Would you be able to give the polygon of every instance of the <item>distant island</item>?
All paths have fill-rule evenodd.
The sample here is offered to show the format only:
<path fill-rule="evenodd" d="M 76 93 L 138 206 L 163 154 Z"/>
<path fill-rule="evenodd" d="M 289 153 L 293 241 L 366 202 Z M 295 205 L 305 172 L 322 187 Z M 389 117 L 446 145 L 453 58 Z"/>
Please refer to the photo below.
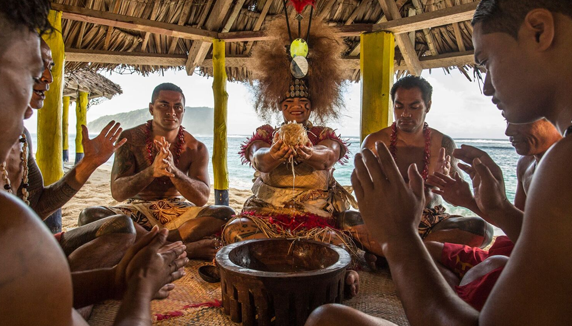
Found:
<path fill-rule="evenodd" d="M 186 128 L 187 131 L 194 135 L 213 135 L 214 117 L 214 112 L 213 108 L 205 107 L 186 107 L 182 125 Z M 90 133 L 98 133 L 107 125 L 109 121 L 113 120 L 121 123 L 121 127 L 125 130 L 136 126 L 142 124 L 151 119 L 151 117 L 148 108 L 133 111 L 103 116 L 95 120 L 88 123 L 88 128 Z"/>

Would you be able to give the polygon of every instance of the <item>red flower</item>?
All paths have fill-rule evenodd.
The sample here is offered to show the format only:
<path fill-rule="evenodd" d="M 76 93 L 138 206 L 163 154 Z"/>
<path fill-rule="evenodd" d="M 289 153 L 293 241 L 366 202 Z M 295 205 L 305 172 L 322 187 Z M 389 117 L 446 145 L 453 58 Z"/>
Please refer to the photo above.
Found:
<path fill-rule="evenodd" d="M 301 13 L 307 5 L 311 5 L 311 6 L 315 7 L 315 0 L 289 0 L 289 2 L 295 9 L 298 14 L 302 14 Z"/>

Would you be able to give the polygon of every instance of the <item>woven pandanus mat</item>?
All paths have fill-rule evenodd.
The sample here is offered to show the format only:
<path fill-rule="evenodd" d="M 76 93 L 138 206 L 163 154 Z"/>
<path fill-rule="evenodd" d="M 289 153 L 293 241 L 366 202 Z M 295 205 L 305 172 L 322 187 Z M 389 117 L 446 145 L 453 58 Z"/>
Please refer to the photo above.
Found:
<path fill-rule="evenodd" d="M 201 325 L 208 326 L 231 325 L 240 325 L 231 321 L 229 317 L 225 315 L 222 308 L 216 307 L 221 298 L 220 283 L 207 283 L 198 276 L 198 268 L 206 263 L 200 261 L 191 261 L 186 267 L 187 275 L 175 282 L 176 287 L 167 299 L 150 303 L 155 325 Z M 344 302 L 344 304 L 376 317 L 380 317 L 399 325 L 409 325 L 400 301 L 397 297 L 395 286 L 387 269 L 371 272 L 364 267 L 359 273 L 360 277 L 360 291 L 357 297 Z M 93 326 L 107 326 L 113 324 L 113 320 L 119 308 L 119 301 L 107 301 L 101 304 L 95 305 L 88 323 Z"/>

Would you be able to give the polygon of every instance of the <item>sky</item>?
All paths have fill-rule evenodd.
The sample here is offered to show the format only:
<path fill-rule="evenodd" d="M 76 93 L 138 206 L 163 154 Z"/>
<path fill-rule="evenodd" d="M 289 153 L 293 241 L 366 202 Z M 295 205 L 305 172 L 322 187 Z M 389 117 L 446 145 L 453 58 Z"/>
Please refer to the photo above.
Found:
<path fill-rule="evenodd" d="M 500 113 L 488 97 L 482 96 L 480 83 L 470 81 L 456 69 L 447 74 L 442 69 L 424 70 L 422 75 L 433 85 L 433 104 L 426 121 L 432 127 L 454 138 L 504 139 L 505 122 Z M 123 93 L 90 108 L 87 114 L 88 122 L 103 116 L 140 109 L 148 107 L 152 91 L 156 85 L 165 82 L 172 82 L 182 88 L 187 101 L 186 106 L 202 106 L 213 107 L 212 78 L 202 77 L 197 75 L 187 76 L 185 70 L 177 71 L 170 70 L 161 74 L 157 73 L 146 77 L 136 74 L 126 74 L 102 72 L 102 74 L 122 87 Z M 226 89 L 229 95 L 228 108 L 228 135 L 248 135 L 265 122 L 259 119 L 253 108 L 252 92 L 247 84 L 229 82 Z M 359 136 L 360 114 L 360 83 L 352 83 L 347 86 L 345 93 L 346 107 L 339 121 L 329 123 L 328 126 L 334 128 L 343 136 Z M 70 134 L 75 133 L 75 104 L 71 105 L 69 118 Z M 37 114 L 25 122 L 26 127 L 33 133 L 37 130 Z"/>

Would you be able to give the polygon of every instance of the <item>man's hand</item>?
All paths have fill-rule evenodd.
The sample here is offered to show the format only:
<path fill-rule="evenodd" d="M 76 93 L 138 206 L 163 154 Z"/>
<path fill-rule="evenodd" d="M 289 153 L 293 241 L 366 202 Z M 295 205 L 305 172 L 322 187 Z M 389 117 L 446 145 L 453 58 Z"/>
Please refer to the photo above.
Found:
<path fill-rule="evenodd" d="M 410 183 L 406 184 L 388 149 L 384 143 L 378 142 L 376 146 L 379 159 L 368 149 L 363 149 L 361 153 L 357 153 L 355 157 L 355 169 L 351 176 L 352 185 L 355 191 L 361 214 L 368 228 L 376 240 L 378 240 L 384 250 L 387 243 L 392 240 L 401 238 L 408 235 L 417 235 L 417 228 L 425 205 L 424 184 L 422 177 L 414 164 L 410 165 L 408 171 Z"/>
<path fill-rule="evenodd" d="M 82 124 L 82 143 L 84 150 L 84 160 L 93 164 L 99 166 L 107 162 L 113 153 L 127 141 L 127 139 L 118 140 L 122 130 L 120 127 L 120 123 L 116 123 L 112 120 L 101 132 L 98 136 L 93 139 L 89 139 L 89 133 L 86 126 Z"/>
<path fill-rule="evenodd" d="M 163 152 L 166 156 L 163 160 L 164 165 L 165 169 L 167 172 L 172 174 L 172 177 L 175 177 L 175 171 L 177 171 L 177 168 L 174 161 L 174 158 L 171 151 L 170 150 L 170 143 L 166 141 L 164 137 L 163 137 L 161 141 L 159 141 L 155 140 L 155 144 L 159 150 Z"/>
<path fill-rule="evenodd" d="M 450 175 L 451 167 L 451 157 L 450 155 L 446 155 L 446 149 L 442 146 L 439 151 L 439 155 L 438 157 L 436 169 L 435 168 L 436 173 L 440 173 L 444 175 L 449 176 Z"/>
<path fill-rule="evenodd" d="M 430 175 L 427 180 L 427 184 L 439 188 L 433 188 L 432 192 L 442 196 L 444 200 L 453 205 L 467 208 L 472 207 L 475 200 L 470 189 L 470 185 L 455 171 L 454 178 L 438 172 L 433 175 Z"/>
<path fill-rule="evenodd" d="M 282 140 L 279 140 L 272 144 L 270 148 L 270 152 L 269 153 L 271 158 L 276 161 L 284 162 L 288 160 L 292 157 L 293 157 L 293 153 L 292 149 L 288 146 L 284 145 Z"/>
<path fill-rule="evenodd" d="M 154 227 L 151 231 L 144 236 L 131 247 L 126 253 L 120 262 L 115 268 L 115 297 L 120 300 L 128 286 L 137 286 L 144 293 L 157 298 L 165 298 L 173 288 L 172 282 L 180 278 L 184 275 L 184 265 L 189 261 L 186 257 L 185 247 L 181 242 L 177 242 L 165 245 L 167 234 L 166 228 L 158 232 L 158 227 Z"/>
<path fill-rule="evenodd" d="M 457 158 L 469 164 L 459 164 L 459 168 L 468 173 L 471 177 L 473 185 L 473 190 L 476 203 L 479 208 L 485 215 L 490 216 L 502 211 L 505 209 L 507 204 L 511 205 L 506 196 L 503 174 L 500 168 L 490 157 L 486 152 L 471 146 L 462 145 L 460 149 L 456 149 L 453 154 Z"/>
<path fill-rule="evenodd" d="M 297 145 L 295 148 L 295 157 L 298 162 L 302 162 L 308 160 L 313 156 L 314 150 L 313 143 L 309 142 L 304 145 Z"/>
<path fill-rule="evenodd" d="M 164 138 L 160 141 L 155 140 L 154 144 L 157 150 L 157 154 L 154 159 L 152 166 L 153 170 L 153 177 L 156 178 L 163 177 L 167 177 L 171 178 L 175 176 L 173 172 L 172 168 L 174 164 L 171 165 L 168 163 L 173 161 L 173 158 L 169 148 L 170 144 Z"/>

